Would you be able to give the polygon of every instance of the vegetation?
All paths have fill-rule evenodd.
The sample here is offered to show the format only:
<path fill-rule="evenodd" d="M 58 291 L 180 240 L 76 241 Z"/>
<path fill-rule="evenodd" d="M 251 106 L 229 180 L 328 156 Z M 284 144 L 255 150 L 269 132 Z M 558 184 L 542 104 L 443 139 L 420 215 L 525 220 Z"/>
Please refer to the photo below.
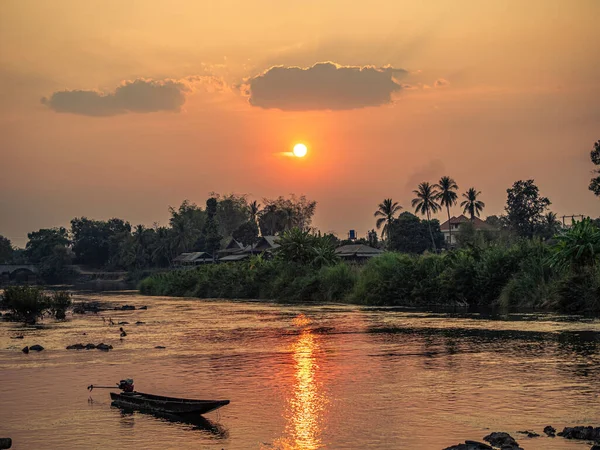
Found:
<path fill-rule="evenodd" d="M 472 187 L 467 190 L 467 192 L 462 194 L 465 200 L 461 202 L 460 206 L 463 207 L 463 212 L 469 215 L 472 222 L 474 220 L 475 216 L 479 217 L 485 205 L 485 203 L 477 199 L 481 193 L 481 192 Z"/>
<path fill-rule="evenodd" d="M 442 176 L 439 181 L 434 187 L 439 191 L 438 198 L 441 206 L 444 207 L 445 206 L 447 210 L 448 221 L 452 220 L 451 219 L 450 212 L 450 208 L 456 204 L 458 196 L 455 191 L 459 188 L 455 181 L 451 177 L 447 176 Z M 449 242 L 452 242 L 452 229 L 453 228 L 449 227 Z"/>
<path fill-rule="evenodd" d="M 412 192 L 417 196 L 412 201 L 412 205 L 415 209 L 416 212 L 426 216 L 431 239 L 434 251 L 437 250 L 435 239 L 431 227 L 431 214 L 437 213 L 441 208 L 437 201 L 439 194 L 435 187 L 426 182 L 419 183 L 418 189 Z"/>
<path fill-rule="evenodd" d="M 38 319 L 49 313 L 57 319 L 65 319 L 66 315 L 66 311 L 71 305 L 71 301 L 70 294 L 66 292 L 56 292 L 51 295 L 47 295 L 43 290 L 37 287 L 23 286 L 10 286 L 5 288 L 2 297 L 2 307 L 9 310 L 14 319 L 30 324 L 34 324 Z"/>
<path fill-rule="evenodd" d="M 589 189 L 591 191 L 597 196 L 600 196 L 600 169 L 595 169 L 594 172 L 596 176 L 590 180 Z M 600 166 L 600 140 L 594 143 L 594 147 L 590 153 L 592 163 L 596 166 Z"/>
<path fill-rule="evenodd" d="M 373 214 L 377 219 L 376 223 L 376 227 L 379 231 L 383 224 L 382 235 L 381 233 L 382 239 L 389 239 L 389 228 L 392 222 L 395 218 L 396 213 L 400 211 L 403 208 L 397 202 L 393 202 L 391 198 L 388 198 L 378 205 L 378 210 Z"/>
<path fill-rule="evenodd" d="M 0 264 L 10 262 L 12 259 L 14 250 L 11 241 L 5 237 L 0 235 Z"/>
<path fill-rule="evenodd" d="M 512 229 L 521 236 L 531 238 L 542 228 L 544 220 L 544 212 L 547 210 L 551 203 L 548 198 L 540 196 L 538 187 L 534 183 L 532 179 L 526 181 L 520 180 L 514 183 L 512 187 L 507 190 L 506 219 L 511 229 Z"/>

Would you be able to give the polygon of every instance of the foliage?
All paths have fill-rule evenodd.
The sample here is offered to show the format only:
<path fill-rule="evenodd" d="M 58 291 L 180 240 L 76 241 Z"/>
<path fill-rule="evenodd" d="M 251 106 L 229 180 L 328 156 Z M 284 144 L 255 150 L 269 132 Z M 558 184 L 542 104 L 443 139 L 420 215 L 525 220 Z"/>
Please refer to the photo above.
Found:
<path fill-rule="evenodd" d="M 258 227 L 255 222 L 249 221 L 241 224 L 237 229 L 233 231 L 232 235 L 233 239 L 234 239 L 241 243 L 245 246 L 253 244 L 258 240 Z"/>
<path fill-rule="evenodd" d="M 280 245 L 276 250 L 276 257 L 281 260 L 303 265 L 311 265 L 317 267 L 332 265 L 338 260 L 335 254 L 335 249 L 330 239 L 326 237 L 321 237 L 295 227 L 290 230 L 284 231 L 280 238 L 276 242 Z"/>
<path fill-rule="evenodd" d="M 234 231 L 251 219 L 250 209 L 246 195 L 241 195 L 231 194 L 223 196 L 212 192 L 210 195 L 217 200 L 217 204 L 216 221 L 218 225 L 218 231 L 221 236 L 228 237 L 233 236 Z"/>
<path fill-rule="evenodd" d="M 50 299 L 50 312 L 56 319 L 60 320 L 64 320 L 66 317 L 66 311 L 72 304 L 71 296 L 68 292 L 64 291 L 58 291 L 53 293 Z"/>
<path fill-rule="evenodd" d="M 408 212 L 403 212 L 398 218 L 394 220 L 390 226 L 388 248 L 390 250 L 402 252 L 420 254 L 427 250 L 432 248 L 431 241 L 429 234 L 429 225 L 432 226 L 431 233 L 433 236 L 436 246 L 442 246 L 444 237 L 440 230 L 439 222 L 435 219 L 431 221 L 422 221 L 416 216 Z"/>
<path fill-rule="evenodd" d="M 442 176 L 439 181 L 434 187 L 439 191 L 438 198 L 441 206 L 444 207 L 445 206 L 447 210 L 448 222 L 451 218 L 450 213 L 450 208 L 456 204 L 458 196 L 455 191 L 458 189 L 458 186 L 454 180 L 448 176 Z M 450 232 L 449 242 L 452 242 L 452 227 L 449 227 L 449 234 Z"/>
<path fill-rule="evenodd" d="M 217 218 L 217 211 L 218 203 L 216 198 L 212 197 L 206 200 L 206 218 L 202 232 L 195 246 L 196 250 L 200 251 L 204 251 L 212 255 L 214 255 L 220 248 L 223 236 L 219 233 Z"/>
<path fill-rule="evenodd" d="M 173 256 L 179 255 L 180 253 L 190 251 L 200 236 L 201 230 L 203 229 L 206 218 L 206 213 L 195 204 L 185 199 L 177 210 L 172 207 L 168 207 L 171 217 L 169 222 L 171 227 L 172 235 L 171 247 Z"/>
<path fill-rule="evenodd" d="M 475 188 L 471 187 L 462 195 L 465 200 L 461 202 L 460 206 L 463 207 L 463 213 L 467 214 L 468 213 L 472 221 L 475 216 L 479 217 L 481 212 L 485 206 L 485 203 L 477 199 L 482 192 L 476 190 Z"/>
<path fill-rule="evenodd" d="M 258 215 L 259 226 L 263 236 L 280 234 L 282 232 L 294 228 L 298 228 L 302 230 L 309 230 L 315 210 L 317 205 L 316 201 L 309 201 L 304 195 L 298 198 L 292 194 L 289 199 L 280 196 L 276 199 L 264 199 L 264 208 Z"/>
<path fill-rule="evenodd" d="M 551 202 L 548 198 L 540 196 L 538 187 L 534 184 L 534 180 L 531 179 L 526 181 L 520 180 L 515 182 L 511 188 L 507 189 L 507 204 L 505 209 L 507 213 L 507 219 L 509 226 L 521 236 L 526 237 L 533 237 L 539 227 L 543 222 L 543 215 L 546 209 L 550 206 Z"/>
<path fill-rule="evenodd" d="M 591 190 L 596 196 L 600 196 L 600 169 L 595 169 L 593 172 L 598 175 L 591 179 L 589 186 L 589 190 Z M 594 147 L 590 153 L 590 157 L 592 162 L 595 166 L 600 166 L 600 140 L 594 143 Z"/>
<path fill-rule="evenodd" d="M 43 229 L 38 230 L 40 231 L 28 233 L 28 242 L 26 245 L 25 254 L 30 262 L 36 264 L 41 262 L 43 258 L 52 256 L 57 246 L 65 247 L 69 245 L 68 231 L 63 227 L 59 228 Z"/>
<path fill-rule="evenodd" d="M 96 267 L 103 267 L 108 263 L 110 256 L 110 249 L 111 237 L 121 234 L 131 232 L 131 225 L 123 220 L 114 218 L 107 221 L 103 221 L 91 220 L 85 217 L 75 218 L 71 220 L 72 249 L 78 263 L 89 265 Z"/>
<path fill-rule="evenodd" d="M 12 246 L 11 241 L 7 238 L 1 235 L 0 236 L 0 263 L 9 263 L 12 259 L 14 250 Z"/>
<path fill-rule="evenodd" d="M 390 225 L 395 218 L 396 213 L 400 211 L 403 208 L 397 202 L 393 202 L 391 198 L 388 198 L 378 205 L 378 210 L 374 213 L 374 217 L 378 218 L 376 222 L 376 228 L 379 229 L 383 226 L 382 233 L 382 239 L 385 237 L 389 238 L 388 232 Z"/>
<path fill-rule="evenodd" d="M 430 236 L 434 250 L 438 249 L 437 248 L 431 226 L 430 215 L 438 212 L 441 208 L 437 201 L 439 193 L 435 188 L 435 186 L 431 186 L 428 182 L 423 182 L 419 184 L 418 189 L 413 191 L 416 196 L 411 203 L 414 208 L 416 213 L 420 213 L 426 216 L 428 221 Z"/>
<path fill-rule="evenodd" d="M 578 269 L 588 266 L 595 266 L 600 256 L 600 229 L 594 225 L 591 220 L 588 218 L 578 222 L 574 222 L 572 226 L 556 236 L 557 243 L 554 248 L 555 252 L 551 259 L 551 265 L 567 267 Z"/>
<path fill-rule="evenodd" d="M 39 264 L 39 274 L 44 280 L 46 282 L 51 284 L 64 282 L 71 274 L 71 272 L 68 266 L 71 264 L 71 256 L 68 249 L 65 247 L 60 245 L 56 245 L 51 254 L 42 258 Z"/>
<path fill-rule="evenodd" d="M 10 286 L 4 289 L 3 302 L 6 308 L 10 310 L 14 317 L 18 320 L 31 324 L 35 323 L 37 319 L 42 317 L 44 313 L 50 306 L 50 299 L 40 288 L 27 286 Z"/>

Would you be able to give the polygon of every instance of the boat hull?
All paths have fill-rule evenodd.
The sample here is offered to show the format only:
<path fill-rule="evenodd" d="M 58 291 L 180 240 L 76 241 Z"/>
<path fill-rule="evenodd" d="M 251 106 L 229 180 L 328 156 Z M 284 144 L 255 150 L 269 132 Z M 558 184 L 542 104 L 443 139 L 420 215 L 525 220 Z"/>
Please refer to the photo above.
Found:
<path fill-rule="evenodd" d="M 228 404 L 230 400 L 197 400 L 160 396 L 136 392 L 130 393 L 110 393 L 111 399 L 116 406 L 153 412 L 183 415 L 200 415 L 208 413 Z"/>

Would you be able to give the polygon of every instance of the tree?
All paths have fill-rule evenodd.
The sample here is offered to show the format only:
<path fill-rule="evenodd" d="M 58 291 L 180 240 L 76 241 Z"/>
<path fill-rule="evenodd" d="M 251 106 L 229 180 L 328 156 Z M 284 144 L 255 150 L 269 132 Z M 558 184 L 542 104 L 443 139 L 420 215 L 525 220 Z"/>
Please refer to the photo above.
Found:
<path fill-rule="evenodd" d="M 199 238 L 206 219 L 206 212 L 201 209 L 197 205 L 186 200 L 184 200 L 177 210 L 173 207 L 169 207 L 169 211 L 171 215 L 170 221 L 171 229 L 171 249 L 172 257 L 191 250 Z"/>
<path fill-rule="evenodd" d="M 53 255 L 56 246 L 67 247 L 70 243 L 67 230 L 63 227 L 58 228 L 41 229 L 36 232 L 28 233 L 28 241 L 26 245 L 25 253 L 30 262 L 34 264 L 40 263 L 42 259 Z"/>
<path fill-rule="evenodd" d="M 102 221 L 92 220 L 85 217 L 75 218 L 71 220 L 71 230 L 73 249 L 77 262 L 81 264 L 85 264 L 97 267 L 103 267 L 107 265 L 111 258 L 111 237 L 118 234 L 129 234 L 131 231 L 131 225 L 121 219 L 114 218 L 107 221 Z"/>
<path fill-rule="evenodd" d="M 430 215 L 433 213 L 437 213 L 441 208 L 439 204 L 435 201 L 438 197 L 439 193 L 436 189 L 427 182 L 423 182 L 419 184 L 418 189 L 412 192 L 417 196 L 412 201 L 412 206 L 415 207 L 415 212 L 426 215 L 432 244 L 434 251 L 438 251 L 436 245 L 431 227 Z"/>
<path fill-rule="evenodd" d="M 252 222 L 257 223 L 259 211 L 260 211 L 260 204 L 255 200 L 249 204 L 249 209 L 250 219 Z"/>
<path fill-rule="evenodd" d="M 275 235 L 295 227 L 304 230 L 309 230 L 316 207 L 317 202 L 308 200 L 304 195 L 298 198 L 292 194 L 289 199 L 282 197 L 272 200 L 268 199 L 264 199 L 265 206 L 258 216 L 260 231 L 263 236 L 270 235 Z"/>
<path fill-rule="evenodd" d="M 233 232 L 232 236 L 236 241 L 240 242 L 245 246 L 252 245 L 257 241 L 258 235 L 258 227 L 255 222 L 249 221 L 242 224 Z"/>
<path fill-rule="evenodd" d="M 507 189 L 507 204 L 505 208 L 507 215 L 507 221 L 510 227 L 521 236 L 526 237 L 533 237 L 540 224 L 543 223 L 543 214 L 551 203 L 548 198 L 540 196 L 538 187 L 534 183 L 534 179 L 525 181 L 521 180 L 515 182 L 511 188 Z"/>
<path fill-rule="evenodd" d="M 382 239 L 387 236 L 387 232 L 389 224 L 394 220 L 396 213 L 400 211 L 403 208 L 397 202 L 393 202 L 391 198 L 388 198 L 378 205 L 378 210 L 374 213 L 374 217 L 378 217 L 376 222 L 376 226 L 379 231 L 383 224 L 382 234 Z"/>
<path fill-rule="evenodd" d="M 589 190 L 591 190 L 596 196 L 600 196 L 600 169 L 596 169 L 592 172 L 599 176 L 597 176 L 591 179 L 589 186 Z M 594 143 L 594 147 L 590 153 L 592 163 L 596 166 L 600 166 L 600 140 Z"/>
<path fill-rule="evenodd" d="M 452 228 L 449 223 L 451 218 L 450 213 L 450 207 L 456 205 L 458 196 L 456 192 L 454 191 L 458 189 L 458 186 L 454 180 L 448 176 L 443 176 L 439 181 L 434 187 L 439 190 L 438 199 L 440 202 L 441 206 L 445 206 L 447 208 L 447 212 L 449 227 L 449 242 L 452 243 Z"/>
<path fill-rule="evenodd" d="M 0 263 L 6 263 L 12 260 L 14 250 L 12 246 L 11 241 L 7 238 L 1 235 L 0 236 Z"/>
<path fill-rule="evenodd" d="M 212 197 L 206 200 L 206 218 L 202 232 L 198 241 L 196 244 L 196 248 L 201 251 L 204 251 L 214 256 L 216 251 L 220 249 L 221 241 L 223 237 L 219 232 L 217 218 L 216 219 L 218 203 L 216 198 Z"/>
<path fill-rule="evenodd" d="M 230 237 L 236 229 L 249 220 L 250 220 L 250 214 L 249 207 L 246 195 L 238 195 L 232 194 L 221 196 L 215 193 L 211 193 L 211 196 L 217 200 L 217 209 L 216 220 L 218 225 L 219 233 L 220 234 L 225 237 Z"/>
<path fill-rule="evenodd" d="M 283 261 L 306 265 L 311 265 L 318 268 L 325 266 L 334 264 L 338 259 L 335 253 L 335 248 L 329 237 L 320 237 L 313 234 L 307 230 L 302 230 L 296 227 L 289 230 L 284 231 L 277 241 L 279 246 L 276 250 L 276 254 L 277 258 Z"/>
<path fill-rule="evenodd" d="M 439 246 L 443 245 L 444 237 L 440 229 L 439 221 L 435 220 L 429 221 L 423 221 L 413 214 L 407 212 L 403 212 L 390 224 L 389 233 L 388 249 L 390 250 L 408 253 L 420 254 L 427 250 L 432 248 L 432 242 L 430 238 L 430 226 L 434 237 L 435 245 Z"/>
<path fill-rule="evenodd" d="M 476 190 L 475 188 L 471 187 L 462 195 L 465 200 L 461 202 L 460 206 L 463 207 L 463 213 L 468 213 L 472 222 L 474 220 L 475 216 L 479 217 L 481 212 L 485 206 L 485 203 L 477 199 L 481 192 Z"/>
<path fill-rule="evenodd" d="M 544 215 L 541 224 L 539 233 L 543 239 L 551 239 L 561 230 L 562 226 L 561 222 L 557 219 L 557 215 L 553 212 L 549 212 Z"/>

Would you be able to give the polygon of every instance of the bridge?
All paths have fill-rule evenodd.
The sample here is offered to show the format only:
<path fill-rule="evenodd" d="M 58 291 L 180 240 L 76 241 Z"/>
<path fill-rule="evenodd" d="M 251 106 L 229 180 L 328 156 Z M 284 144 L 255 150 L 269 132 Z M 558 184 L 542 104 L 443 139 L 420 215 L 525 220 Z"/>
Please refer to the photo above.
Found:
<path fill-rule="evenodd" d="M 17 264 L 13 265 L 9 264 L 0 264 L 0 281 L 3 279 L 7 279 L 11 280 L 20 279 L 26 280 L 33 276 L 37 275 L 38 269 L 36 265 L 28 264 Z"/>

